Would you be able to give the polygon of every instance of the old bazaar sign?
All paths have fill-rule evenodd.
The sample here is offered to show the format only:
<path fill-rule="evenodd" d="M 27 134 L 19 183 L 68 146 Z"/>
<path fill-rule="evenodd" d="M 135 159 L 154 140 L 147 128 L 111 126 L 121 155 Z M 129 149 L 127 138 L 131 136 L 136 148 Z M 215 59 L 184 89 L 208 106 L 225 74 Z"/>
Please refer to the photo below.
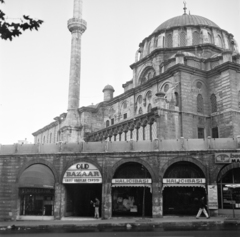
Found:
<path fill-rule="evenodd" d="M 215 153 L 215 163 L 229 163 L 240 162 L 240 153 Z"/>
<path fill-rule="evenodd" d="M 86 162 L 80 162 L 82 163 L 77 163 L 71 166 L 65 173 L 63 179 L 63 183 L 102 183 L 102 177 L 100 172 L 98 169 L 98 168 L 91 164 Z"/>
<path fill-rule="evenodd" d="M 163 179 L 163 184 L 205 184 L 206 181 L 205 178 L 167 178 Z"/>

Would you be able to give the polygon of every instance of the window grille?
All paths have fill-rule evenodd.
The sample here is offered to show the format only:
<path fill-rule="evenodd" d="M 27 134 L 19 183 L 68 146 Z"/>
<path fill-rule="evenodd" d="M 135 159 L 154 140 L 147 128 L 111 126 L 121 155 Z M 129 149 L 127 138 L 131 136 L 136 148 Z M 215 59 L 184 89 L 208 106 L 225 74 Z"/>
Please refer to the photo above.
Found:
<path fill-rule="evenodd" d="M 197 112 L 202 113 L 203 113 L 203 98 L 201 94 L 198 94 L 197 99 Z"/>
<path fill-rule="evenodd" d="M 139 111 L 138 115 L 139 114 L 142 114 L 142 108 L 140 106 Z"/>
<path fill-rule="evenodd" d="M 124 114 L 124 119 L 127 119 L 127 113 Z"/>
<path fill-rule="evenodd" d="M 200 39 L 199 34 L 197 31 L 194 31 L 193 34 L 193 45 L 198 45 L 199 43 L 199 37 Z"/>
<path fill-rule="evenodd" d="M 174 93 L 175 97 L 175 106 L 178 107 L 179 105 L 179 97 L 177 92 Z"/>
<path fill-rule="evenodd" d="M 182 31 L 180 34 L 180 46 L 186 46 L 186 32 Z"/>
<path fill-rule="evenodd" d="M 217 112 L 217 102 L 215 94 L 212 94 L 210 98 L 211 102 L 211 105 L 212 113 Z"/>
<path fill-rule="evenodd" d="M 110 124 L 108 119 L 106 122 L 106 127 L 109 127 Z"/>

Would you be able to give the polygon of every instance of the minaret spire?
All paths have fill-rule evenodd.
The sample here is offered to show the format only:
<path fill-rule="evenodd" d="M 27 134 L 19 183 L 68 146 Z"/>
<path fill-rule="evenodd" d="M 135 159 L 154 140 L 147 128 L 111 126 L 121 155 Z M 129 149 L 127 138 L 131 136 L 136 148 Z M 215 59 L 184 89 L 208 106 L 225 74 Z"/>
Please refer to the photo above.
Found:
<path fill-rule="evenodd" d="M 186 1 L 183 1 L 184 6 L 183 10 L 184 8 L 184 14 L 182 15 L 186 15 L 186 11 L 187 9 L 186 5 Z"/>
<path fill-rule="evenodd" d="M 70 72 L 69 81 L 68 105 L 67 115 L 62 128 L 60 130 L 62 137 L 61 141 L 70 142 L 80 142 L 83 140 L 81 136 L 81 130 L 80 117 L 78 112 L 80 95 L 80 82 L 81 60 L 81 37 L 87 27 L 87 23 L 82 18 L 82 0 L 74 0 L 73 18 L 68 20 L 68 28 L 72 35 L 71 48 Z"/>

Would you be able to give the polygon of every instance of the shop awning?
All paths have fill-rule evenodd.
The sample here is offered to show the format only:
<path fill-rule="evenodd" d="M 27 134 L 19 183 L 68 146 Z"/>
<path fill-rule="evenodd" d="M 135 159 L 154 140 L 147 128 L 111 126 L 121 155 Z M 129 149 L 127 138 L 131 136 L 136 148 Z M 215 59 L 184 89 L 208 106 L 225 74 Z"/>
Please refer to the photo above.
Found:
<path fill-rule="evenodd" d="M 38 188 L 54 188 L 55 181 L 54 176 L 52 172 L 47 166 L 39 164 L 35 164 L 26 169 L 22 174 L 19 180 L 19 187 L 22 188 L 31 188 L 29 187 Z"/>
<path fill-rule="evenodd" d="M 165 187 L 200 187 L 205 189 L 206 188 L 204 184 L 199 184 L 195 183 L 187 184 L 181 183 L 183 184 L 163 184 L 162 190 L 164 190 Z"/>
<path fill-rule="evenodd" d="M 150 188 L 150 192 L 152 192 L 152 185 L 150 184 L 138 184 L 140 183 L 136 184 L 126 184 L 122 183 L 120 184 L 112 184 L 112 187 L 145 187 Z"/>

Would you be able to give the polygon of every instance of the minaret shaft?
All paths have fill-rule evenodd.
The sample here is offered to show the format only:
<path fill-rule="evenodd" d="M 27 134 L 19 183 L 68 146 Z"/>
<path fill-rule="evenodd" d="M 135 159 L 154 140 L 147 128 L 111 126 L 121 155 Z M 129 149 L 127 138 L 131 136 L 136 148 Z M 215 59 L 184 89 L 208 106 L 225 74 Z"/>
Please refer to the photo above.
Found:
<path fill-rule="evenodd" d="M 67 115 L 62 128 L 61 127 L 62 136 L 62 140 L 68 142 L 79 142 L 83 140 L 81 136 L 81 130 L 80 117 L 78 112 L 80 95 L 80 83 L 81 61 L 81 37 L 86 29 L 86 22 L 82 18 L 82 0 L 74 0 L 73 18 L 68 21 L 68 28 L 72 35 L 71 48 L 70 74 L 69 79 L 68 103 L 68 110 Z"/>

